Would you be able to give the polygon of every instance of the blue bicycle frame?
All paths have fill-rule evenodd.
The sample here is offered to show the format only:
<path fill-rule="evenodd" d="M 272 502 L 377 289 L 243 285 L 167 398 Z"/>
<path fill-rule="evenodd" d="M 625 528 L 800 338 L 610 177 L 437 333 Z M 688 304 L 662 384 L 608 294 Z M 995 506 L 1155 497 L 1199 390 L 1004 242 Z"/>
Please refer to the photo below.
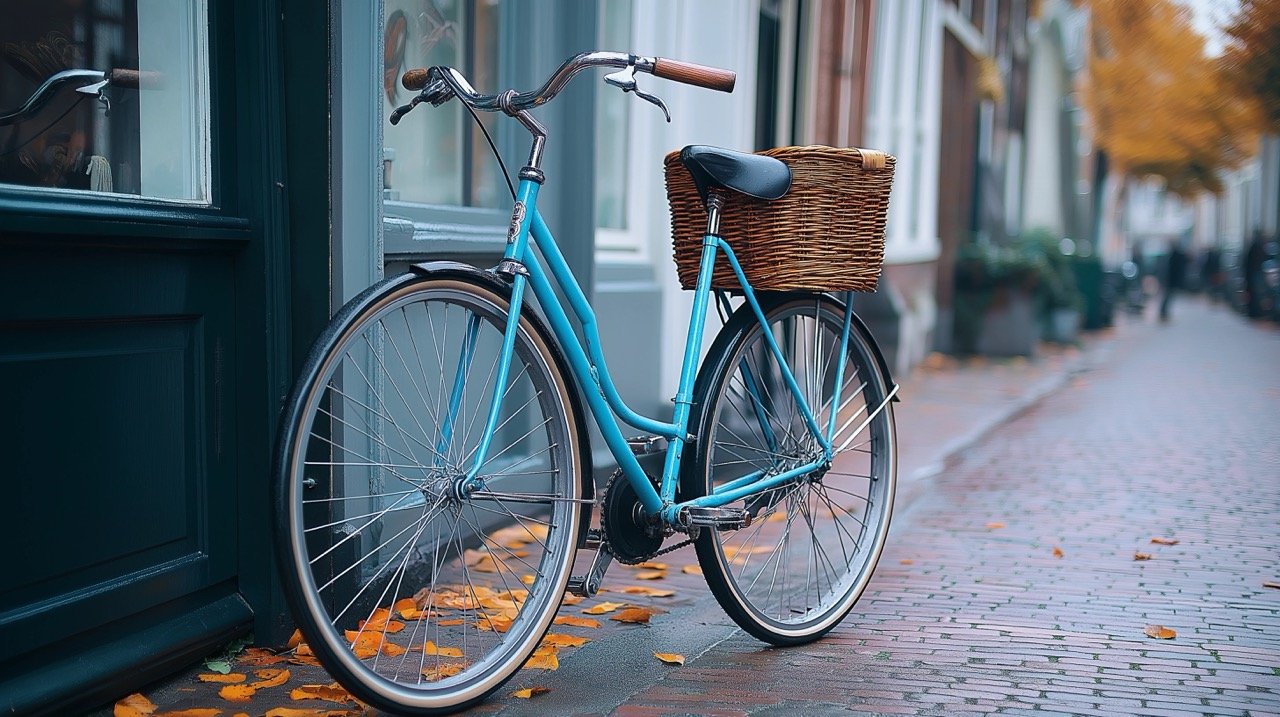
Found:
<path fill-rule="evenodd" d="M 731 248 L 721 237 L 708 233 L 704 238 L 687 339 L 671 421 L 664 422 L 635 413 L 620 397 L 605 362 L 594 313 L 536 207 L 540 182 L 522 177 L 517 193 L 510 234 L 503 261 L 525 268 L 512 274 L 511 310 L 507 321 L 485 428 L 466 479 L 471 487 L 480 487 L 476 474 L 485 461 L 498 418 L 526 286 L 532 288 L 553 333 L 565 352 L 571 371 L 584 389 L 583 394 L 607 445 L 646 512 L 673 526 L 681 510 L 687 507 L 719 507 L 782 484 L 831 463 L 837 411 L 833 405 L 827 425 L 820 427 L 770 330 L 763 335 L 785 383 L 800 410 L 801 416 L 822 449 L 821 458 L 771 476 L 760 470 L 717 487 L 708 495 L 681 503 L 674 502 L 682 449 L 693 437 L 688 432 L 691 402 L 710 291 L 712 268 L 717 252 L 723 252 L 742 287 L 745 300 L 762 326 L 767 326 L 765 315 Z M 624 437 L 618 419 L 636 428 L 668 439 L 662 475 L 657 489 L 652 485 Z M 457 376 L 464 377 L 472 357 L 475 332 L 470 330 L 459 357 Z M 551 281 L 558 285 L 582 328 L 583 340 L 578 338 Z M 459 391 L 454 390 L 441 434 L 448 437 L 459 402 Z M 840 350 L 836 364 L 836 387 L 842 387 L 847 355 Z M 847 345 L 852 311 L 847 296 L 841 345 Z M 762 398 L 752 385 L 747 388 L 759 412 Z M 544 268 L 529 245 L 538 247 L 548 265 Z"/>

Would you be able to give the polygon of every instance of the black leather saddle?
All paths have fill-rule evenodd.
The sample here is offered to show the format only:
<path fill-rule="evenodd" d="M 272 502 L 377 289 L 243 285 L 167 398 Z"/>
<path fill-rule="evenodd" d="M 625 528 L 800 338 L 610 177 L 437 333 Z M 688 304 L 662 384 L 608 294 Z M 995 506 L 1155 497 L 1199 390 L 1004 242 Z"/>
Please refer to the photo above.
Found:
<path fill-rule="evenodd" d="M 687 168 L 700 195 L 705 203 L 709 189 L 715 187 L 727 188 L 757 199 L 774 200 L 784 196 L 790 188 L 791 176 L 789 167 L 780 160 L 766 156 L 740 152 L 705 145 L 691 145 L 683 148 L 680 155 L 681 162 Z"/>

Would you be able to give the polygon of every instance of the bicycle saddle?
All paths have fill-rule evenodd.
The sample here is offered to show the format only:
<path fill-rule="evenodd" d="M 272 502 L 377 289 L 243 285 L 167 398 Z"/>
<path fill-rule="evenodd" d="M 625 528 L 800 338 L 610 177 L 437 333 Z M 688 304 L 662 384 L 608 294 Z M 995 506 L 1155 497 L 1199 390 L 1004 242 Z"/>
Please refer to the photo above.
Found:
<path fill-rule="evenodd" d="M 727 188 L 758 199 L 775 200 L 787 194 L 791 181 L 790 167 L 778 159 L 761 155 L 739 152 L 705 145 L 691 145 L 683 148 L 680 155 L 681 162 L 687 168 L 700 195 L 705 204 L 708 190 L 713 187 Z"/>

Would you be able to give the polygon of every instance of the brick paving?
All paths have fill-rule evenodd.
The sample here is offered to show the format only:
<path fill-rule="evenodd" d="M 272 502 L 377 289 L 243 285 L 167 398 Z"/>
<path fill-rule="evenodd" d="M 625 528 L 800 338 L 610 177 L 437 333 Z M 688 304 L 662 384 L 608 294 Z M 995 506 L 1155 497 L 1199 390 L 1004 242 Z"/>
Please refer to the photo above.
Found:
<path fill-rule="evenodd" d="M 603 599 L 661 608 L 649 628 L 605 622 L 601 630 L 561 629 L 592 638 L 585 648 L 564 651 L 557 672 L 523 671 L 473 714 L 759 715 L 826 714 L 1280 714 L 1280 591 L 1262 587 L 1264 581 L 1280 581 L 1276 532 L 1280 525 L 1280 331 L 1184 301 L 1170 325 L 1135 323 L 1093 342 L 1088 351 L 1050 350 L 1035 361 L 938 363 L 907 380 L 898 422 L 904 454 L 901 474 L 910 504 L 897 512 L 888 547 L 869 591 L 845 622 L 819 643 L 792 649 L 769 649 L 732 627 L 697 576 L 679 570 L 697 560 L 687 549 L 662 558 L 670 567 L 664 580 L 640 583 L 628 567 L 614 566 L 598 599 L 561 609 L 571 615 Z M 186 674 L 146 693 L 162 710 L 213 705 L 212 691 Z M 290 703 L 283 688 L 239 709 L 257 715 L 274 706 L 321 706 Z M 673 598 L 639 598 L 617 592 L 633 584 L 672 588 Z M 321 670 L 296 666 L 291 685 L 329 681 Z M 526 701 L 509 696 L 514 689 L 534 685 L 551 687 L 549 694 Z M 685 653 L 686 665 L 670 668 L 652 659 L 653 651 Z M 1159 641 L 1143 636 L 1148 623 L 1172 627 L 1178 637 Z M 991 435 L 988 430 L 1035 402 L 1035 406 Z M 943 460 L 954 450 L 968 447 L 959 463 Z M 1152 545 L 1151 537 L 1177 539 L 1177 545 Z M 1133 561 L 1135 551 L 1152 554 L 1152 560 Z"/>

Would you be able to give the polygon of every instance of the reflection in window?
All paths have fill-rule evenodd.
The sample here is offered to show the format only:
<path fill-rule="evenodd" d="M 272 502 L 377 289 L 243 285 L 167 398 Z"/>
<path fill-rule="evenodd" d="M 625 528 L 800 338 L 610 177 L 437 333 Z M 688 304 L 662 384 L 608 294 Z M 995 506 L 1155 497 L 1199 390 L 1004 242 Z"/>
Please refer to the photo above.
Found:
<path fill-rule="evenodd" d="M 602 87 L 596 94 L 596 154 L 595 159 L 596 181 L 596 223 L 598 228 L 615 229 L 626 229 L 626 199 L 630 96 Z M 631 0 L 608 0 L 600 6 L 597 32 L 599 49 L 608 51 L 631 52 Z"/>
<path fill-rule="evenodd" d="M 109 105 L 75 89 L 88 82 L 62 85 L 45 105 L 0 127 L 0 183 L 37 187 L 121 193 L 176 200 L 209 201 L 206 16 L 204 1 L 174 2 L 167 0 L 0 0 L 0 117 L 22 107 L 42 83 L 59 72 L 76 69 L 108 72 L 113 69 L 142 70 L 150 79 L 139 88 L 107 87 L 103 91 Z"/>
<path fill-rule="evenodd" d="M 388 199 L 419 203 L 503 208 L 509 201 L 506 186 L 484 140 L 459 102 L 452 103 L 413 114 L 397 126 L 386 124 L 384 132 L 385 159 L 392 160 L 395 169 L 389 174 Z M 384 4 L 384 98 L 387 103 L 385 115 L 412 96 L 399 86 L 399 77 L 408 69 L 440 65 L 458 68 L 477 90 L 488 95 L 502 90 L 498 75 L 500 25 L 505 5 L 501 0 L 386 0 Z M 493 135 L 497 117 L 483 112 L 479 117 Z"/>

